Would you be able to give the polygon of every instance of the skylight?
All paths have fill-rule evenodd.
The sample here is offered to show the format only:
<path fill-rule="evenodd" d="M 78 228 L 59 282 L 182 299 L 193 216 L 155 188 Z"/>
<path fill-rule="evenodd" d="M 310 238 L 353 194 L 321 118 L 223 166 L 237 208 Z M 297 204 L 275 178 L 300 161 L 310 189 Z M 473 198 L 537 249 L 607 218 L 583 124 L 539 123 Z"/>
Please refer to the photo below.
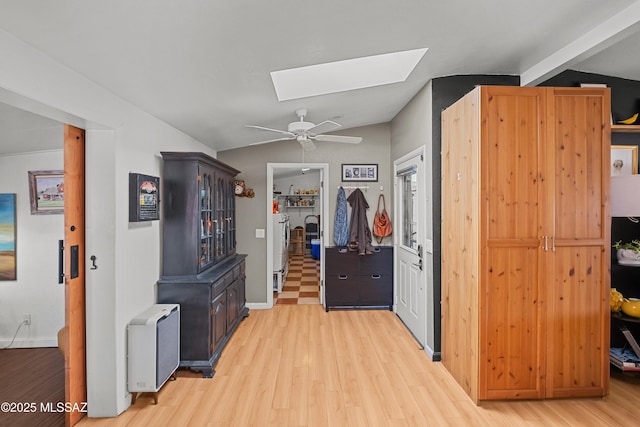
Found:
<path fill-rule="evenodd" d="M 417 49 L 352 59 L 290 69 L 271 72 L 271 76 L 276 92 L 279 101 L 283 101 L 352 90 L 383 85 L 405 81 L 426 52 L 428 48 Z"/>

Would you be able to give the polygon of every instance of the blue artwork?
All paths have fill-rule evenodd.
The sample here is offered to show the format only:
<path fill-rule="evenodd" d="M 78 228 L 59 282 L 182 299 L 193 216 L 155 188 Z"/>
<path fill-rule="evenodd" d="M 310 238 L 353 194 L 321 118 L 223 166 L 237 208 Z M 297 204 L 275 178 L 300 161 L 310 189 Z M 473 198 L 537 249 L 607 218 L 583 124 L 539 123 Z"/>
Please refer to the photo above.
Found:
<path fill-rule="evenodd" d="M 16 280 L 16 194 L 0 194 L 0 281 L 9 281 Z"/>

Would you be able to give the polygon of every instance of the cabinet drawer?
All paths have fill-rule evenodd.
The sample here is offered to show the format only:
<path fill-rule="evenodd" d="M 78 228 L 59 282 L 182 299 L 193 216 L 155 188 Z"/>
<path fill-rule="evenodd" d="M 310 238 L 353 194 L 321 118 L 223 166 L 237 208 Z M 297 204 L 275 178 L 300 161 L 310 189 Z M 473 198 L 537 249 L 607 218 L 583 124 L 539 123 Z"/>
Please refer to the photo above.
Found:
<path fill-rule="evenodd" d="M 387 275 L 382 275 L 372 274 L 374 275 L 360 276 L 359 289 L 359 297 L 361 305 L 378 306 L 391 306 L 393 299 L 393 280 L 391 276 Z"/>
<path fill-rule="evenodd" d="M 325 292 L 326 303 L 328 306 L 343 305 L 357 305 L 358 297 L 358 276 L 353 276 L 344 275 L 342 276 L 327 276 Z"/>
<path fill-rule="evenodd" d="M 215 297 L 220 293 L 225 290 L 228 284 L 224 277 L 220 279 L 213 283 L 212 288 L 212 296 Z"/>
<path fill-rule="evenodd" d="M 237 279 L 241 274 L 242 273 L 240 263 L 233 268 L 232 273 L 233 276 L 232 279 L 233 280 Z"/>
<path fill-rule="evenodd" d="M 376 247 L 376 252 L 372 254 L 360 256 L 360 274 L 363 275 L 392 275 L 393 271 L 393 248 L 389 247 Z"/>
<path fill-rule="evenodd" d="M 345 248 L 332 247 L 330 248 L 325 248 L 325 272 L 326 276 L 342 276 L 346 275 L 350 276 L 354 276 L 358 274 L 359 270 L 358 261 L 359 263 L 359 257 L 356 252 L 350 252 Z"/>

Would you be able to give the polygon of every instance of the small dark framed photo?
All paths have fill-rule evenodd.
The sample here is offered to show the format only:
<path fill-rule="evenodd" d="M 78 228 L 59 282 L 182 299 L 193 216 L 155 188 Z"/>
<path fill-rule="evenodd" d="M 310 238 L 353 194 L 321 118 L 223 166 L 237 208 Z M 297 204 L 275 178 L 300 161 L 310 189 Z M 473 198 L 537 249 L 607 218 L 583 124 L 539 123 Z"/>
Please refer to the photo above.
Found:
<path fill-rule="evenodd" d="M 358 181 L 362 182 L 366 181 L 373 182 L 378 182 L 378 164 L 342 164 L 342 182 L 354 181 Z"/>

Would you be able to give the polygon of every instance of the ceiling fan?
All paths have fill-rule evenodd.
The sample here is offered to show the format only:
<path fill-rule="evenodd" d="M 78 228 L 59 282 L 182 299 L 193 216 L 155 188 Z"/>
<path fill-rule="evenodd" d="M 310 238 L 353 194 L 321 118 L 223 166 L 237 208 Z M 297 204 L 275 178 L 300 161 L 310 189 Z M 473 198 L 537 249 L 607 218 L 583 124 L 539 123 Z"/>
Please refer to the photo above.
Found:
<path fill-rule="evenodd" d="M 288 124 L 288 131 L 252 125 L 245 125 L 247 127 L 274 132 L 285 135 L 279 138 L 262 141 L 250 144 L 251 145 L 258 145 L 272 142 L 288 140 L 297 140 L 302 146 L 305 151 L 311 151 L 317 149 L 313 141 L 319 141 L 358 144 L 362 141 L 362 137 L 358 137 L 321 134 L 321 132 L 329 132 L 342 126 L 338 123 L 328 120 L 322 122 L 318 124 L 307 122 L 304 119 L 307 113 L 307 109 L 299 109 L 294 111 L 300 120 Z"/>

